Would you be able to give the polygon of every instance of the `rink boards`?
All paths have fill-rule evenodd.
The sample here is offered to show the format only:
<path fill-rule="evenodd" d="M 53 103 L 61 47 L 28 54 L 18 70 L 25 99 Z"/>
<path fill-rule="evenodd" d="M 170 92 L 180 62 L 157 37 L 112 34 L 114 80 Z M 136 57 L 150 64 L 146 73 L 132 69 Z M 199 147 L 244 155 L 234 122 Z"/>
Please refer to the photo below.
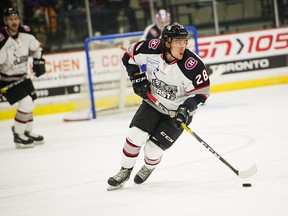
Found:
<path fill-rule="evenodd" d="M 210 74 L 211 84 L 211 93 L 235 90 L 270 85 L 288 83 L 288 26 L 283 28 L 260 30 L 262 31 L 245 32 L 223 35 L 204 37 L 198 39 L 199 45 L 199 54 L 206 64 Z M 81 90 L 81 85 L 86 79 L 87 69 L 85 55 L 84 51 L 52 54 L 45 55 L 47 73 L 39 79 L 32 77 L 39 97 L 35 102 L 35 115 L 39 115 L 63 112 L 68 112 L 74 109 L 75 104 L 78 99 Z M 115 104 L 118 97 L 112 96 L 114 91 L 118 91 L 119 86 L 119 82 L 114 80 L 119 79 L 119 72 L 123 71 L 121 59 L 124 52 L 113 50 L 117 48 L 108 48 L 110 49 L 93 50 L 91 60 L 96 69 L 93 75 L 97 78 L 96 93 L 101 96 L 97 102 L 97 108 Z M 16 105 L 11 106 L 6 102 L 0 100 L 0 120 L 11 119 L 14 117 Z M 131 86 L 127 85 L 128 94 L 124 97 L 127 103 L 136 104 L 140 101 L 139 97 L 135 96 L 131 90 Z M 30 71 L 32 66 L 32 59 L 29 59 Z"/>

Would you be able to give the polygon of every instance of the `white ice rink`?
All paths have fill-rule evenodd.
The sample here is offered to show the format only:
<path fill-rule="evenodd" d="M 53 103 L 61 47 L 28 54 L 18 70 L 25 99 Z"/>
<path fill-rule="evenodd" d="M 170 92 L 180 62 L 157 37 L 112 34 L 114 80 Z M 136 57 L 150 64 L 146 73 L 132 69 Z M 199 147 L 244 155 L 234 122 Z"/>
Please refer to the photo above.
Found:
<path fill-rule="evenodd" d="M 143 164 L 143 156 L 141 152 L 131 178 L 123 189 L 107 192 L 107 179 L 120 169 L 121 152 L 128 129 L 128 125 L 135 112 L 112 116 L 100 117 L 96 120 L 82 122 L 66 123 L 61 120 L 65 114 L 35 117 L 35 131 L 45 135 L 46 144 L 30 149 L 15 149 L 10 128 L 13 120 L 0 121 L 0 216 L 144 216 L 288 216 L 288 84 L 222 93 L 212 94 L 205 105 L 199 108 L 190 127 L 223 157 L 237 169 L 243 170 L 256 163 L 258 170 L 255 176 L 247 179 L 241 179 L 236 175 L 201 144 L 185 131 L 172 148 L 166 151 L 162 161 L 144 185 L 134 185 L 133 180 L 135 174 Z M 244 182 L 253 183 L 251 188 L 242 188 Z"/>

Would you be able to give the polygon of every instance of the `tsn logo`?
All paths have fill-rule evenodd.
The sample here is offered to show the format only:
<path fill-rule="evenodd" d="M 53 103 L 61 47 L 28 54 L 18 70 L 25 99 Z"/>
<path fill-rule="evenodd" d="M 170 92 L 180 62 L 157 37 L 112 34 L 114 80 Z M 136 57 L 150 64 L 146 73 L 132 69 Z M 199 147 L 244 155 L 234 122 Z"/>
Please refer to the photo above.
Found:
<path fill-rule="evenodd" d="M 172 143 L 175 141 L 164 132 L 162 131 L 159 133 L 168 141 Z"/>

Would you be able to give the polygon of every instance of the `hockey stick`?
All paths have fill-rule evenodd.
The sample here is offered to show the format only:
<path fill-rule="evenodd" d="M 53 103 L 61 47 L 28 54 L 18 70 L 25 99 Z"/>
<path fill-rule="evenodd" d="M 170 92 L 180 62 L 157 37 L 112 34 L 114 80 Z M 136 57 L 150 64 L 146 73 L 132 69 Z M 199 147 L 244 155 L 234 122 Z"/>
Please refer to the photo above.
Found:
<path fill-rule="evenodd" d="M 236 169 L 220 155 L 210 146 L 194 132 L 186 125 L 183 123 L 181 123 L 182 128 L 184 129 L 195 138 L 203 145 L 216 157 L 228 167 L 237 175 L 241 178 L 247 178 L 252 176 L 257 172 L 257 168 L 255 164 L 253 164 L 250 168 L 246 170 L 240 171 Z M 174 116 L 170 114 L 169 110 L 162 104 L 152 95 L 148 91 L 147 96 L 151 102 L 152 102 L 160 108 L 165 112 L 170 115 L 171 118 L 174 118 Z"/>

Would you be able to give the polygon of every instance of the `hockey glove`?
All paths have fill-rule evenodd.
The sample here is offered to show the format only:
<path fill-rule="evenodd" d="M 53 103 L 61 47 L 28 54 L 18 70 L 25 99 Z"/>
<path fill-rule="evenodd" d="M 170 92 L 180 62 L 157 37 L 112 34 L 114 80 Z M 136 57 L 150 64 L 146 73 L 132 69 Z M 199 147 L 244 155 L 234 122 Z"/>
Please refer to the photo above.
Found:
<path fill-rule="evenodd" d="M 189 115 L 189 110 L 187 106 L 182 104 L 182 105 L 179 106 L 176 112 L 175 117 L 174 119 L 173 117 L 174 122 L 174 126 L 179 130 L 180 130 L 184 129 L 181 127 L 181 123 L 185 123 L 183 124 L 187 125 L 191 122 L 192 118 L 193 117 Z"/>
<path fill-rule="evenodd" d="M 46 71 L 45 66 L 45 59 L 41 58 L 42 59 L 33 59 L 33 66 L 32 68 L 35 73 L 36 77 L 38 77 L 44 74 L 45 74 Z"/>
<path fill-rule="evenodd" d="M 134 93 L 138 95 L 144 99 L 148 99 L 148 98 L 146 94 L 148 93 L 146 92 L 150 92 L 150 83 L 147 79 L 146 75 L 143 72 L 142 74 L 138 74 L 130 77 L 130 81 L 132 82 L 132 86 L 134 91 Z"/>

